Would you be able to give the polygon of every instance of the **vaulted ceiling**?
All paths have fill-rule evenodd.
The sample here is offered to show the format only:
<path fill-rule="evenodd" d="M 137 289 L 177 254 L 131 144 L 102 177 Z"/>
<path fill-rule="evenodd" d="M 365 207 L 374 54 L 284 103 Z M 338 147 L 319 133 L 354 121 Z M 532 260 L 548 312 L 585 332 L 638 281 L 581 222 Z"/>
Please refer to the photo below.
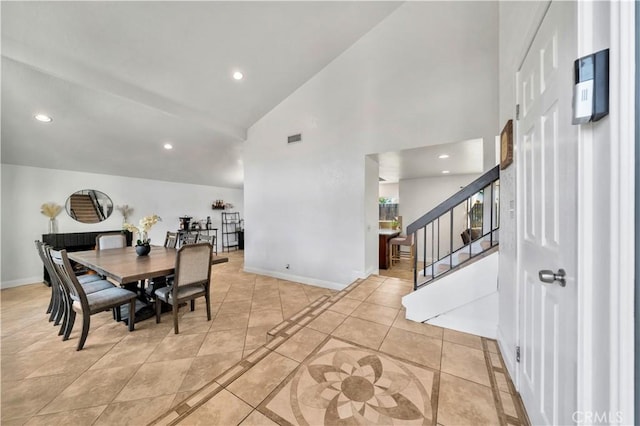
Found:
<path fill-rule="evenodd" d="M 243 187 L 243 142 L 248 128 L 396 9 L 401 2 L 25 2 L 1 2 L 2 46 L 2 80 L 1 157 L 3 163 L 108 174 L 227 187 Z M 38 112 L 50 115 L 54 120 L 46 124 L 33 119 Z M 241 81 L 231 77 L 237 70 L 245 75 Z M 172 150 L 163 149 L 165 142 L 174 145 Z"/>

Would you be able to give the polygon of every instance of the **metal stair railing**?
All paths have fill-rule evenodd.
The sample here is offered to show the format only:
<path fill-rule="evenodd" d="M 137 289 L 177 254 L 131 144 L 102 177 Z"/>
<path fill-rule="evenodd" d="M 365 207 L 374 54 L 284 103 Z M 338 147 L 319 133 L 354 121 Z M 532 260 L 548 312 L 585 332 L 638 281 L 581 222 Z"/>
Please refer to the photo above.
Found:
<path fill-rule="evenodd" d="M 499 166 L 496 166 L 450 197 L 407 227 L 407 234 L 413 234 L 418 249 L 414 258 L 414 291 L 427 284 L 436 278 L 460 266 L 486 251 L 498 245 L 499 229 Z M 454 243 L 454 233 L 460 232 L 462 243 Z M 418 261 L 421 256 L 422 262 L 421 268 Z"/>
<path fill-rule="evenodd" d="M 106 217 L 98 201 L 97 196 L 95 190 L 88 190 L 88 194 L 90 198 L 93 208 L 100 221 L 102 221 L 106 219 Z"/>

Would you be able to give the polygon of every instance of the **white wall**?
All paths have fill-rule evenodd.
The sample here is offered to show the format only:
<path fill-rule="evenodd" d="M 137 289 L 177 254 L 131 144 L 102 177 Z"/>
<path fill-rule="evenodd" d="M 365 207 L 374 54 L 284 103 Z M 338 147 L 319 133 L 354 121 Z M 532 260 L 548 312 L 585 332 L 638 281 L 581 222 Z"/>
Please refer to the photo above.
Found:
<path fill-rule="evenodd" d="M 137 223 L 141 217 L 155 213 L 161 216 L 163 220 L 153 227 L 149 234 L 153 244 L 163 244 L 166 231 L 178 229 L 179 222 L 178 217 L 188 215 L 200 220 L 211 215 L 213 226 L 220 228 L 220 211 L 210 209 L 214 200 L 222 199 L 235 205 L 234 211 L 243 212 L 243 190 L 197 185 L 175 183 L 107 175 L 38 168 L 3 164 L 1 173 L 2 187 L 1 249 L 2 253 L 1 288 L 42 281 L 42 264 L 35 249 L 34 240 L 42 238 L 42 234 L 48 232 L 48 218 L 40 213 L 40 207 L 43 203 L 51 201 L 63 206 L 71 193 L 83 189 L 95 189 L 106 193 L 116 205 L 127 204 L 135 209 L 128 221 Z M 75 221 L 63 211 L 57 218 L 59 233 L 113 230 L 122 229 L 122 216 L 115 208 L 112 216 L 98 224 L 85 224 Z"/>
<path fill-rule="evenodd" d="M 399 201 L 399 183 L 379 183 L 379 197 L 391 198 L 397 202 Z"/>
<path fill-rule="evenodd" d="M 365 159 L 365 196 L 364 200 L 365 220 L 365 275 L 378 273 L 378 251 L 379 205 L 376 190 L 378 186 L 379 168 L 379 164 L 368 155 Z"/>
<path fill-rule="evenodd" d="M 405 179 L 400 181 L 399 192 L 402 201 L 399 206 L 399 211 L 403 218 L 403 225 L 406 232 L 406 227 L 480 176 L 479 174 L 465 174 L 463 175 L 452 175 L 440 177 L 433 177 L 414 179 Z M 449 230 L 449 221 L 448 217 L 441 220 L 441 229 L 446 230 L 442 232 L 440 239 L 440 258 L 450 251 Z M 460 234 L 465 228 L 466 218 L 459 209 L 454 212 L 454 244 L 462 245 Z M 423 258 L 423 246 L 418 242 L 417 247 L 418 260 Z M 428 259 L 432 258 L 430 242 L 428 243 L 427 254 Z M 427 239 L 430 241 L 430 232 Z"/>
<path fill-rule="evenodd" d="M 482 137 L 490 138 L 492 147 L 496 132 L 497 112 L 497 4 L 485 2 L 408 2 L 403 5 L 320 72 L 249 129 L 245 150 L 245 204 L 247 224 L 245 269 L 273 274 L 289 274 L 299 280 L 342 287 L 368 271 L 365 244 L 373 244 L 365 236 L 365 155 Z M 287 145 L 286 136 L 302 132 L 303 142 Z M 290 270 L 283 269 L 286 264 L 292 265 Z"/>

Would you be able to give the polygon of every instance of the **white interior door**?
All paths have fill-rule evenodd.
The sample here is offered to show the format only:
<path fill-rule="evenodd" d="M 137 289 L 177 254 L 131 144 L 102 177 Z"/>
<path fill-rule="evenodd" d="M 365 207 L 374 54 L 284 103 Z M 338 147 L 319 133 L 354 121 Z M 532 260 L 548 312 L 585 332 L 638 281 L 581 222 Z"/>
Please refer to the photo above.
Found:
<path fill-rule="evenodd" d="M 518 366 L 519 389 L 532 424 L 570 424 L 576 407 L 577 295 L 575 275 L 577 268 L 576 212 L 577 170 L 577 128 L 571 124 L 572 79 L 573 62 L 576 58 L 576 4 L 571 1 L 553 1 L 517 76 L 517 97 L 520 108 L 520 117 L 516 125 L 519 212 L 518 221 L 518 279 L 520 299 L 519 314 L 519 337 L 521 356 Z M 565 287 L 558 281 L 544 284 L 539 277 L 539 271 L 548 270 L 557 273 L 561 269 L 566 270 Z"/>

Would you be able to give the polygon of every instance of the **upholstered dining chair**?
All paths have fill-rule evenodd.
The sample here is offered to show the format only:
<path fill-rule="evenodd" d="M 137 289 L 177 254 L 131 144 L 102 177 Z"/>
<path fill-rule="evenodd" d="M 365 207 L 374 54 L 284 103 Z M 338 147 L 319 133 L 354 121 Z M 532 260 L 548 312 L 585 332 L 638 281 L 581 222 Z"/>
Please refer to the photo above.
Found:
<path fill-rule="evenodd" d="M 197 242 L 198 234 L 189 232 L 182 236 L 182 240 L 181 245 L 194 244 Z"/>
<path fill-rule="evenodd" d="M 200 243 L 208 243 L 214 246 L 215 242 L 215 236 L 213 235 L 199 234 L 198 237 L 197 242 Z"/>
<path fill-rule="evenodd" d="M 136 293 L 114 286 L 88 294 L 75 276 L 65 250 L 49 250 L 50 257 L 58 278 L 68 293 L 70 302 L 69 316 L 69 320 L 72 325 L 75 320 L 76 313 L 82 313 L 83 325 L 81 335 L 78 343 L 77 350 L 81 350 L 85 344 L 90 326 L 90 316 L 108 309 L 117 308 L 117 320 L 120 320 L 120 307 L 125 304 L 129 304 L 129 322 L 128 320 L 129 332 L 134 331 L 135 313 Z"/>
<path fill-rule="evenodd" d="M 165 240 L 164 245 L 165 247 L 170 248 L 176 248 L 178 241 L 178 233 L 174 232 L 167 231 Z"/>
<path fill-rule="evenodd" d="M 125 248 L 127 243 L 125 235 L 121 233 L 107 233 L 103 234 L 96 235 L 96 249 L 99 250 L 118 248 Z"/>
<path fill-rule="evenodd" d="M 157 277 L 150 279 L 148 284 L 145 288 L 145 292 L 150 298 L 155 298 L 155 293 L 157 289 L 161 288 L 166 286 L 169 281 L 173 279 L 174 275 L 171 274 L 167 276 Z M 164 247 L 176 249 L 178 240 L 178 233 L 176 232 L 167 231 L 164 244 Z"/>
<path fill-rule="evenodd" d="M 208 243 L 212 245 L 213 252 L 217 255 L 216 236 L 217 235 L 212 235 L 202 234 L 202 233 L 198 235 L 198 239 L 197 242 L 200 243 L 204 242 Z"/>
<path fill-rule="evenodd" d="M 211 318 L 210 297 L 210 282 L 212 247 L 209 243 L 197 243 L 182 246 L 177 253 L 175 268 L 175 277 L 171 286 L 158 289 L 155 293 L 156 299 L 156 322 L 160 324 L 161 302 L 172 305 L 174 328 L 175 335 L 179 333 L 178 320 L 178 305 L 190 300 L 192 312 L 195 307 L 195 298 L 205 297 L 207 316 L 209 322 Z"/>

